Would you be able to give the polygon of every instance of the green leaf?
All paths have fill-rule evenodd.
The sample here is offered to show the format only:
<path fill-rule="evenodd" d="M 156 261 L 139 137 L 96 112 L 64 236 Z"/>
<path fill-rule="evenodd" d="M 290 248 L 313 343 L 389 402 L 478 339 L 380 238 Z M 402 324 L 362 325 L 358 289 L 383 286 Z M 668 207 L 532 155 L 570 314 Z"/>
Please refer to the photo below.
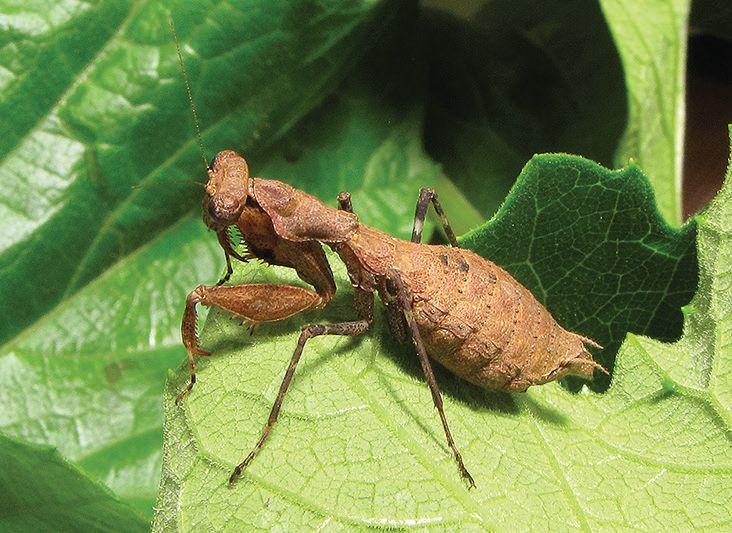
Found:
<path fill-rule="evenodd" d="M 221 265 L 221 257 L 198 217 L 189 217 L 136 252 L 130 255 L 26 330 L 24 335 L 5 346 L 0 364 L 0 400 L 5 407 L 0 418 L 2 431 L 32 442 L 54 444 L 67 460 L 74 461 L 94 478 L 103 482 L 123 498 L 149 513 L 156 493 L 160 467 L 162 437 L 161 386 L 170 367 L 179 364 L 182 354 L 179 335 L 180 315 L 187 291 L 201 280 L 214 278 Z"/>
<path fill-rule="evenodd" d="M 610 171 L 594 163 L 575 156 L 557 155 L 541 155 L 533 158 L 525 167 L 511 193 L 493 220 L 463 237 L 462 244 L 506 268 L 544 304 L 564 327 L 595 339 L 605 347 L 598 360 L 611 370 L 616 351 L 629 331 L 667 340 L 680 336 L 682 321 L 681 307 L 690 300 L 696 287 L 695 225 L 692 221 L 679 229 L 670 228 L 660 216 L 653 201 L 653 191 L 638 167 L 633 165 L 618 171 Z M 598 382 L 607 384 L 607 377 L 599 376 Z"/>
<path fill-rule="evenodd" d="M 412 349 L 395 344 L 380 313 L 370 334 L 357 339 L 319 337 L 309 341 L 271 437 L 234 488 L 227 487 L 228 475 L 257 441 L 304 323 L 341 321 L 355 316 L 349 284 L 342 265 L 331 254 L 340 294 L 323 312 L 310 312 L 279 324 L 261 325 L 252 337 L 224 312 L 211 311 L 202 334 L 202 345 L 214 355 L 199 361 L 198 383 L 180 407 L 173 400 L 189 378 L 186 366 L 173 376 L 166 390 L 166 438 L 163 479 L 153 530 L 244 529 L 286 527 L 294 529 L 428 526 L 435 529 L 530 529 L 659 526 L 660 511 L 683 528 L 720 524 L 725 516 L 724 497 L 712 499 L 716 492 L 728 493 L 724 479 L 731 473 L 729 435 L 714 425 L 714 413 L 698 405 L 695 397 L 679 407 L 672 403 L 661 411 L 658 394 L 647 398 L 648 390 L 666 383 L 654 374 L 655 366 L 624 361 L 610 390 L 601 395 L 584 388 L 576 395 L 556 384 L 532 388 L 525 396 L 490 393 L 437 369 L 453 434 L 479 487 L 470 492 L 459 477 Z M 495 221 L 462 240 L 475 248 L 500 237 L 509 268 L 517 272 L 549 272 L 542 282 L 545 295 L 570 302 L 582 295 L 596 303 L 571 309 L 571 315 L 586 327 L 598 323 L 611 332 L 639 307 L 650 317 L 674 299 L 688 300 L 695 286 L 692 225 L 676 231 L 664 225 L 654 207 L 650 185 L 635 167 L 613 173 L 576 156 L 538 156 L 527 167 Z M 249 265 L 238 270 L 235 282 L 299 282 L 288 269 Z M 701 487 L 696 508 L 686 513 L 670 505 Z M 606 325 L 595 318 L 604 304 L 615 309 Z M 612 277 L 618 278 L 610 294 L 597 282 Z M 567 292 L 562 280 L 573 276 L 573 292 Z M 638 285 L 625 289 L 624 278 L 637 278 Z M 525 256 L 526 248 L 553 260 Z M 665 274 L 666 289 L 655 286 Z M 574 232 L 570 238 L 561 238 L 565 229 Z M 713 432 L 700 438 L 705 427 Z M 516 233 L 506 239 L 508 227 Z"/>
<path fill-rule="evenodd" d="M 579 0 L 551 0 L 538 3 L 530 0 L 494 0 L 489 2 L 477 2 L 476 12 L 452 18 L 439 11 L 428 11 L 423 24 L 426 54 L 430 65 L 430 88 L 425 136 L 428 150 L 444 167 L 446 173 L 484 217 L 491 217 L 503 201 L 523 165 L 536 153 L 557 151 L 578 153 L 607 165 L 612 163 L 615 147 L 624 127 L 626 115 L 622 68 L 601 10 L 596 3 Z M 443 1 L 445 8 L 459 6 Z M 460 228 L 466 231 L 476 225 Z"/>
<path fill-rule="evenodd" d="M 3 495 L 0 505 L 0 529 L 13 532 L 72 531 L 147 531 L 147 522 L 130 507 L 122 503 L 108 490 L 97 483 L 92 482 L 74 467 L 63 460 L 56 451 L 50 448 L 31 445 L 0 435 L 0 460 L 3 466 L 0 476 L 0 491 Z"/>
<path fill-rule="evenodd" d="M 687 32 L 690 0 L 601 0 L 601 5 L 622 60 L 628 94 L 629 116 L 624 137 L 617 155 L 618 164 L 623 165 L 630 159 L 635 160 L 648 175 L 656 194 L 659 210 L 669 223 L 676 225 L 681 221 L 681 188 L 685 103 L 685 79 Z"/>
<path fill-rule="evenodd" d="M 714 422 L 704 434 L 709 435 L 714 427 L 732 441 L 732 343 L 729 336 L 732 331 L 732 301 L 729 296 L 732 283 L 732 162 L 731 158 L 722 190 L 704 211 L 696 217 L 699 229 L 697 241 L 700 269 L 699 288 L 690 304 L 684 308 L 684 335 L 678 342 L 670 346 L 647 338 L 630 338 L 623 346 L 619 355 L 624 357 L 626 352 L 640 359 L 651 360 L 655 363 L 658 373 L 663 379 L 665 390 L 673 400 L 687 395 L 713 416 Z M 732 126 L 729 131 L 732 144 Z"/>
<path fill-rule="evenodd" d="M 149 515 L 159 480 L 162 437 L 161 391 L 168 370 L 185 356 L 180 344 L 180 316 L 186 293 L 198 283 L 214 281 L 222 265 L 221 254 L 199 220 L 200 188 L 190 182 L 205 177 L 168 20 L 168 12 L 173 11 L 207 149 L 237 148 L 261 155 L 332 91 L 393 15 L 382 11 L 382 2 L 348 0 L 324 4 L 308 1 L 259 3 L 246 0 L 231 2 L 123 2 L 108 0 L 87 4 L 62 3 L 51 13 L 37 6 L 4 6 L 5 39 L 0 52 L 0 112 L 13 120 L 0 122 L 0 174 L 5 185 L 0 203 L 0 285 L 2 289 L 0 334 L 1 431 L 32 442 L 55 445 L 63 455 Z M 409 116 L 418 129 L 420 116 L 413 111 Z"/>

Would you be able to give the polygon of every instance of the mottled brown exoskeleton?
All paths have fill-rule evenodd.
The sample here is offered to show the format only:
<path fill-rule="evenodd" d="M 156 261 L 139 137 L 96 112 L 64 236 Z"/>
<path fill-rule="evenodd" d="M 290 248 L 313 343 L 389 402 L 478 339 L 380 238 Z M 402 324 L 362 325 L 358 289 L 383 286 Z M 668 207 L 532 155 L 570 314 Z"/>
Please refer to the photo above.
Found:
<path fill-rule="evenodd" d="M 216 233 L 226 256 L 227 272 L 218 285 L 201 285 L 188 295 L 181 332 L 191 368 L 191 381 L 178 397 L 179 402 L 196 382 L 196 355 L 210 355 L 199 348 L 196 332 L 196 304 L 217 306 L 254 325 L 285 319 L 303 311 L 325 307 L 337 290 L 322 245 L 328 245 L 342 258 L 355 291 L 356 320 L 333 324 L 312 324 L 303 328 L 262 435 L 248 456 L 234 469 L 229 481 L 233 483 L 264 443 L 273 426 L 307 340 L 318 335 L 361 335 L 368 331 L 373 319 L 373 293 L 377 292 L 384 303 L 393 335 L 412 339 L 443 426 L 448 445 L 465 480 L 475 486 L 452 437 L 443 409 L 442 398 L 429 361 L 429 356 L 460 377 L 485 389 L 516 392 L 572 374 L 591 379 L 594 369 L 601 369 L 586 347 L 602 348 L 594 341 L 563 329 L 525 287 L 500 267 L 470 251 L 460 249 L 434 192 L 423 188 L 418 200 L 411 242 L 400 240 L 362 224 L 352 211 L 349 193 L 339 194 L 339 209 L 332 208 L 305 192 L 273 179 L 250 178 L 246 161 L 232 150 L 218 153 L 209 168 L 203 207 L 205 223 Z M 222 285 L 230 278 L 232 257 L 242 262 L 256 257 L 270 264 L 290 267 L 315 290 L 281 284 Z M 421 230 L 430 201 L 440 217 L 451 246 L 421 244 Z M 240 256 L 229 241 L 227 228 L 233 224 L 240 231 L 248 253 Z"/>

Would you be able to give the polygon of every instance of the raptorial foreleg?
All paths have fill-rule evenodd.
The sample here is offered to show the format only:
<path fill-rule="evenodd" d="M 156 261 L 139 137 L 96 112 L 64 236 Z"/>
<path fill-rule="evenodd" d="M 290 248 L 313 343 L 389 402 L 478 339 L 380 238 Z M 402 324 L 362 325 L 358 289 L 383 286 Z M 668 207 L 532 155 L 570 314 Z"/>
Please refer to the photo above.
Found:
<path fill-rule="evenodd" d="M 250 254 L 243 256 L 238 253 L 233 247 L 228 234 L 225 228 L 224 230 L 217 232 L 217 238 L 225 254 L 226 266 L 227 270 L 224 276 L 218 281 L 216 285 L 222 285 L 228 281 L 233 273 L 233 269 L 231 261 L 231 257 L 243 262 L 247 262 L 249 259 L 253 259 L 255 257 Z"/>
<path fill-rule="evenodd" d="M 188 295 L 181 328 L 183 343 L 187 351 L 191 374 L 190 382 L 178 396 L 176 401 L 178 404 L 192 388 L 196 381 L 196 368 L 195 355 L 210 355 L 199 348 L 196 330 L 197 313 L 196 304 L 207 306 L 215 305 L 253 324 L 283 320 L 303 311 L 316 307 L 321 303 L 321 298 L 316 292 L 302 287 L 280 284 L 249 284 L 232 286 L 208 285 L 201 285 Z"/>

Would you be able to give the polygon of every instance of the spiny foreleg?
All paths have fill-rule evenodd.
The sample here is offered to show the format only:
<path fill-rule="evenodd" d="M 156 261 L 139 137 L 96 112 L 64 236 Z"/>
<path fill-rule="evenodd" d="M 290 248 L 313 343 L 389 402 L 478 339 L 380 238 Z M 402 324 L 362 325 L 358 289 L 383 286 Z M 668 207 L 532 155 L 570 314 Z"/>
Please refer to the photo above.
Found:
<path fill-rule="evenodd" d="M 191 376 L 189 384 L 176 398 L 178 404 L 192 388 L 196 381 L 196 355 L 204 356 L 210 354 L 199 348 L 196 327 L 197 316 L 196 304 L 207 306 L 215 305 L 253 324 L 283 320 L 308 309 L 314 308 L 321 304 L 321 298 L 316 292 L 301 287 L 281 284 L 247 284 L 230 286 L 210 285 L 201 285 L 188 295 L 181 328 L 183 343 L 187 351 Z"/>
<path fill-rule="evenodd" d="M 233 273 L 233 269 L 231 261 L 231 256 L 242 262 L 246 262 L 249 260 L 254 258 L 254 256 L 250 254 L 243 256 L 238 253 L 233 247 L 226 229 L 217 232 L 217 238 L 225 254 L 226 267 L 227 269 L 223 277 L 218 281 L 216 285 L 222 285 L 228 281 Z"/>

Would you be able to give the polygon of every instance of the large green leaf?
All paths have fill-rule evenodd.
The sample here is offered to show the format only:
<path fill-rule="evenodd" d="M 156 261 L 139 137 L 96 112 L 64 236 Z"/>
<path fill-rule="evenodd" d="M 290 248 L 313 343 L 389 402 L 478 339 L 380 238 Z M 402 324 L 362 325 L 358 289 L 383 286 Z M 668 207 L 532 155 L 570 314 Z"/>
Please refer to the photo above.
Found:
<path fill-rule="evenodd" d="M 631 158 L 642 167 L 649 177 L 656 193 L 659 210 L 669 223 L 676 225 L 681 221 L 681 185 L 684 133 L 687 26 L 691 0 L 601 0 L 600 4 L 610 27 L 623 63 L 629 103 L 629 119 L 617 157 L 618 164 L 624 165 Z"/>
<path fill-rule="evenodd" d="M 162 389 L 167 369 L 180 361 L 179 319 L 186 291 L 218 275 L 222 257 L 201 225 L 198 211 L 192 219 L 189 209 L 200 201 L 200 189 L 191 183 L 205 175 L 168 23 L 168 11 L 173 10 L 208 148 L 244 148 L 261 154 L 329 93 L 392 18 L 390 12 L 381 17 L 381 2 L 270 2 L 264 10 L 259 2 L 106 2 L 58 5 L 52 16 L 38 6 L 3 6 L 9 31 L 3 34 L 0 110 L 13 120 L 0 120 L 0 172 L 5 184 L 1 203 L 0 285 L 3 290 L 0 336 L 1 430 L 36 443 L 54 444 L 64 456 L 150 515 L 159 477 L 162 439 Z M 411 108 L 409 116 L 418 129 L 419 111 Z"/>
<path fill-rule="evenodd" d="M 159 477 L 162 413 L 160 409 L 161 385 L 169 368 L 180 362 L 179 317 L 186 292 L 203 277 L 212 278 L 220 267 L 220 255 L 211 242 L 198 217 L 190 217 L 122 261 L 25 331 L 23 335 L 4 347 L 0 369 L 0 397 L 5 408 L 0 419 L 3 432 L 34 442 L 54 444 L 67 459 L 78 463 L 95 478 L 104 482 L 121 497 L 150 512 Z"/>
<path fill-rule="evenodd" d="M 121 502 L 106 489 L 97 483 L 92 482 L 71 465 L 65 462 L 53 449 L 31 445 L 0 435 L 0 456 L 3 466 L 0 476 L 0 487 L 3 497 L 0 501 L 0 530 L 11 532 L 93 531 L 147 531 L 147 522 L 130 507 Z"/>
<path fill-rule="evenodd" d="M 214 356 L 199 363 L 198 383 L 181 407 L 173 399 L 189 378 L 185 366 L 171 378 L 166 395 L 166 440 L 163 481 L 154 528 L 205 529 L 340 526 L 406 527 L 419 524 L 448 529 L 504 526 L 511 529 L 548 528 L 550 524 L 585 528 L 652 523 L 659 510 L 655 499 L 631 496 L 653 482 L 679 499 L 706 478 L 719 491 L 732 467 L 725 459 L 730 443 L 711 412 L 702 420 L 692 396 L 686 408 L 671 412 L 648 428 L 647 421 L 658 419 L 658 406 L 643 391 L 657 386 L 653 365 L 626 360 L 609 392 L 572 394 L 557 384 L 534 388 L 527 395 L 494 394 L 482 390 L 440 371 L 437 376 L 445 391 L 446 412 L 467 464 L 478 483 L 477 491 L 468 491 L 457 471 L 411 348 L 395 345 L 381 317 L 369 335 L 359 339 L 318 338 L 310 341 L 271 438 L 234 489 L 227 486 L 228 475 L 256 441 L 297 340 L 299 325 L 310 322 L 333 322 L 355 317 L 348 281 L 341 265 L 335 270 L 343 293 L 323 312 L 312 312 L 280 324 L 261 326 L 252 337 L 224 312 L 210 312 L 201 342 Z M 693 250 L 693 226 L 673 231 L 660 220 L 648 182 L 635 167 L 613 173 L 576 156 L 538 156 L 527 167 L 495 221 L 462 240 L 480 251 L 493 250 L 493 240 L 500 240 L 505 251 L 497 260 L 515 273 L 533 273 L 544 297 L 555 303 L 582 333 L 585 326 L 609 337 L 629 326 L 636 313 L 672 321 L 672 305 L 689 301 L 696 284 Z M 298 281 L 287 269 L 247 266 L 238 270 L 236 282 Z M 680 514 L 686 525 L 714 523 L 724 516 L 723 505 L 699 505 L 698 516 Z M 707 439 L 696 439 L 706 422 L 712 432 Z M 681 427 L 687 430 L 670 442 L 667 434 L 678 434 Z"/>

